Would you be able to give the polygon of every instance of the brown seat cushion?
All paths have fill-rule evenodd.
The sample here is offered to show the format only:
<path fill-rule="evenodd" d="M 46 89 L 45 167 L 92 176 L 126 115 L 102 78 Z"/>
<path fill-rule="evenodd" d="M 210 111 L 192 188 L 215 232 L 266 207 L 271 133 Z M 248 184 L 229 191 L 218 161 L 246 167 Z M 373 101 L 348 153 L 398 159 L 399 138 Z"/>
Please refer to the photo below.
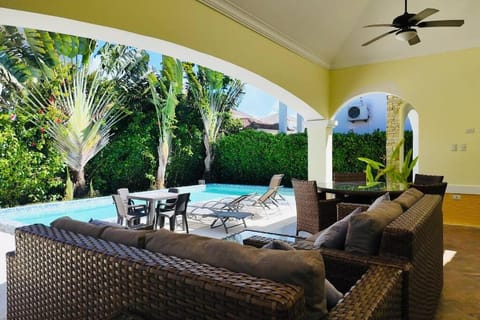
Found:
<path fill-rule="evenodd" d="M 98 238 L 100 237 L 102 233 L 109 226 L 102 226 L 80 221 L 72 219 L 68 216 L 64 216 L 57 219 L 51 222 L 51 227 L 53 227 L 70 231 L 84 235 L 93 237 Z"/>
<path fill-rule="evenodd" d="M 391 222 L 403 213 L 402 207 L 398 203 L 391 201 L 384 201 L 380 203 L 372 210 L 352 216 L 350 219 L 345 242 L 345 251 L 358 254 L 367 255 L 376 255 L 378 252 L 382 234 L 385 227 Z"/>
<path fill-rule="evenodd" d="M 109 227 L 105 229 L 101 235 L 101 239 L 108 241 L 119 243 L 129 246 L 133 246 L 141 249 L 145 249 L 145 235 L 154 231 L 152 230 L 132 230 L 113 227 Z"/>
<path fill-rule="evenodd" d="M 218 267 L 222 267 L 233 271 L 271 280 L 303 287 L 305 294 L 307 319 L 320 319 L 327 314 L 324 284 L 325 274 L 323 259 L 319 250 L 268 250 L 245 246 L 233 242 L 187 234 L 178 234 L 165 230 L 161 230 L 147 234 L 145 248 L 148 250 L 188 259 Z"/>
<path fill-rule="evenodd" d="M 414 188 L 410 188 L 405 191 L 399 196 L 392 201 L 399 203 L 404 211 L 408 210 L 411 206 L 412 206 L 422 197 L 423 197 L 424 193 Z"/>

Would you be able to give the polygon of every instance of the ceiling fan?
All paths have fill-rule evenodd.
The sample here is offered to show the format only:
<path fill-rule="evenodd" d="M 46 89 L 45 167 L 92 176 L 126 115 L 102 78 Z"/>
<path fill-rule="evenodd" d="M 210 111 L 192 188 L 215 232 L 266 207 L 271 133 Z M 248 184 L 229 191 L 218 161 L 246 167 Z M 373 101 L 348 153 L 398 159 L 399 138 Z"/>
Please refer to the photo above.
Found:
<path fill-rule="evenodd" d="M 427 8 L 416 14 L 408 13 L 407 8 L 407 0 L 405 0 L 405 10 L 403 14 L 394 18 L 391 24 L 377 24 L 367 25 L 363 27 L 394 27 L 395 29 L 380 35 L 361 45 L 366 46 L 390 34 L 395 33 L 396 38 L 403 41 L 407 41 L 410 45 L 414 45 L 420 42 L 420 39 L 415 28 L 436 27 L 459 27 L 464 24 L 464 20 L 447 20 L 421 21 L 439 11 L 439 10 L 431 8 Z"/>

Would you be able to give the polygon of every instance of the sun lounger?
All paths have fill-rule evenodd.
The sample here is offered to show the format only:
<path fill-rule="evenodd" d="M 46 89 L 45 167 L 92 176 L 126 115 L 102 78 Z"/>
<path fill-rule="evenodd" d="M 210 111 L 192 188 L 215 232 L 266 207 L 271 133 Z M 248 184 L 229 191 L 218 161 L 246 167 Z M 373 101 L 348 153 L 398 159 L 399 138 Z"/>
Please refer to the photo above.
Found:
<path fill-rule="evenodd" d="M 205 214 L 201 216 L 208 217 L 212 217 L 216 219 L 211 223 L 210 228 L 215 228 L 223 226 L 228 235 L 228 229 L 234 227 L 244 224 L 243 225 L 246 229 L 247 227 L 246 223 L 245 218 L 251 217 L 254 215 L 252 213 L 248 212 L 224 211 L 216 211 L 214 210 L 210 213 Z M 226 224 L 230 219 L 234 219 L 241 220 L 241 222 L 233 225 Z"/>
<path fill-rule="evenodd" d="M 234 198 L 226 198 L 219 200 L 210 201 L 198 206 L 192 205 L 189 214 L 198 217 L 211 217 L 215 218 L 209 227 L 214 228 L 222 226 L 224 227 L 226 233 L 228 233 L 228 229 L 242 224 L 247 228 L 245 218 L 253 216 L 252 212 L 240 211 L 244 206 L 244 201 L 245 201 L 251 198 L 256 194 L 252 193 L 253 194 L 247 194 Z M 227 222 L 232 219 L 242 220 L 240 223 L 232 225 L 227 224 Z"/>

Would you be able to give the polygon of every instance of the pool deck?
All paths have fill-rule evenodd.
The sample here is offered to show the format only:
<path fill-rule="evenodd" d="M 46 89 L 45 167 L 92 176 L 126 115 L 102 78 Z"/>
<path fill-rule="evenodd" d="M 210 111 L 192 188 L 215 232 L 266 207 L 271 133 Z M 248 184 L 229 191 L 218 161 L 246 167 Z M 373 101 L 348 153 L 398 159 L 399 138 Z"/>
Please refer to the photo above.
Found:
<path fill-rule="evenodd" d="M 285 196 L 286 201 L 281 201 L 279 206 L 266 211 L 258 207 L 252 207 L 250 211 L 254 213 L 253 219 L 247 218 L 246 222 L 249 229 L 274 232 L 294 235 L 296 230 L 296 211 L 294 198 L 290 196 Z M 10 233 L 0 231 L 0 320 L 6 320 L 6 253 L 15 250 L 14 236 L 9 229 Z M 199 220 L 188 219 L 190 233 L 215 238 L 223 238 L 227 236 L 223 228 L 210 229 L 211 217 Z M 229 234 L 235 233 L 245 229 L 242 225 L 229 229 Z"/>

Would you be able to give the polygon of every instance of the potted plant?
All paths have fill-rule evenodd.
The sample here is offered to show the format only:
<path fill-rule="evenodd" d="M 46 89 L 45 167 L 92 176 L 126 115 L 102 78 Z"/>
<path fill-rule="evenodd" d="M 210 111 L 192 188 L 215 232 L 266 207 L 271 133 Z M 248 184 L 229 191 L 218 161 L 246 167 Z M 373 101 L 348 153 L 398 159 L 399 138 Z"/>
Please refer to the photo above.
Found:
<path fill-rule="evenodd" d="M 397 145 L 390 156 L 387 166 L 381 163 L 371 159 L 363 157 L 357 159 L 367 164 L 365 172 L 366 174 L 366 187 L 371 187 L 380 183 L 380 178 L 385 175 L 386 177 L 387 184 L 395 183 L 402 184 L 405 189 L 408 184 L 408 179 L 418 160 L 418 156 L 413 159 L 412 158 L 413 151 L 410 149 L 405 156 L 403 162 L 402 166 L 396 166 L 400 158 L 400 151 L 404 144 L 404 138 Z M 375 175 L 373 170 L 376 170 Z"/>

